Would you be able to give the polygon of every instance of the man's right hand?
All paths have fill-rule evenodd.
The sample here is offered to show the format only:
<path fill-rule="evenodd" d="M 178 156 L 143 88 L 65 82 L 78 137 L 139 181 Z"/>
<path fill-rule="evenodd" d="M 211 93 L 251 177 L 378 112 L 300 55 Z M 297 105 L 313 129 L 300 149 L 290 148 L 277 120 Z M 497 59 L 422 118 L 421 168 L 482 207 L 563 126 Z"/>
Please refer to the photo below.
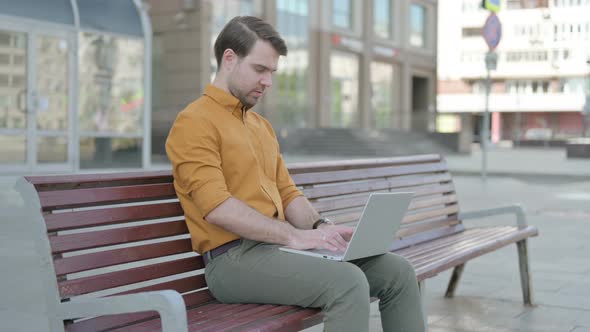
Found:
<path fill-rule="evenodd" d="M 296 229 L 291 238 L 288 247 L 301 250 L 312 249 L 324 249 L 332 251 L 345 251 L 348 245 L 347 240 L 349 240 L 354 230 L 353 228 L 344 226 L 327 226 L 312 230 L 302 230 Z"/>

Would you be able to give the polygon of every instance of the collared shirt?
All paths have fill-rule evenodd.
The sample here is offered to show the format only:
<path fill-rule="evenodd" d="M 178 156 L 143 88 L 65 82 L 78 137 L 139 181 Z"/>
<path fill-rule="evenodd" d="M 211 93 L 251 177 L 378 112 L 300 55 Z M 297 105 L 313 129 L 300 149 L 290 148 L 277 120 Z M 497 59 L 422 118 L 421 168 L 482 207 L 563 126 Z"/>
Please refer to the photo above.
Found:
<path fill-rule="evenodd" d="M 193 249 L 201 254 L 239 237 L 239 236 L 207 222 L 204 217 L 228 198 L 233 197 L 242 201 L 264 215 L 281 221 L 285 220 L 284 210 L 293 199 L 302 194 L 291 179 L 279 150 L 278 142 L 271 124 L 259 114 L 246 110 L 239 100 L 227 92 L 212 85 L 207 85 L 204 95 L 189 105 L 179 113 L 173 125 L 166 142 L 166 150 L 173 167 L 174 185 L 178 197 L 185 213 L 185 217 L 191 236 Z"/>

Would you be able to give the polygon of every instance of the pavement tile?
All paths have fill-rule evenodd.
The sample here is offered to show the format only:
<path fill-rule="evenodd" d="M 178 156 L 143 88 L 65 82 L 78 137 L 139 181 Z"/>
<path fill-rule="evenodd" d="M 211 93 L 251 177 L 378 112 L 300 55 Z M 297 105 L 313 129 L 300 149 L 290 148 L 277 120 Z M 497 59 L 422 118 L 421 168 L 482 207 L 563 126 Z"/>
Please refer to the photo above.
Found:
<path fill-rule="evenodd" d="M 549 332 L 558 331 L 570 331 L 576 327 L 583 325 L 587 322 L 590 322 L 590 318 L 585 318 L 590 312 L 582 310 L 545 306 L 541 305 L 524 313 L 513 320 L 509 320 L 509 327 L 516 328 L 524 330 L 529 329 L 534 329 L 540 331 L 545 331 Z"/>
<path fill-rule="evenodd" d="M 572 330 L 569 332 L 590 332 L 590 326 L 585 326 L 587 327 L 582 326 L 578 326 L 576 327 Z"/>

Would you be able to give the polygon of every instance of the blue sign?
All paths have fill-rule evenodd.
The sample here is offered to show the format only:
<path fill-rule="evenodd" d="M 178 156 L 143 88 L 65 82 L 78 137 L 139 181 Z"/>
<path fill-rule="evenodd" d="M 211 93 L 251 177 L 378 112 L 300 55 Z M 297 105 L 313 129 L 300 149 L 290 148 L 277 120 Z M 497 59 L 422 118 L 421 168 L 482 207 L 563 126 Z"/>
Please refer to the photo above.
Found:
<path fill-rule="evenodd" d="M 483 8 L 493 12 L 496 13 L 500 10 L 500 0 L 483 0 L 482 2 L 482 6 Z"/>
<path fill-rule="evenodd" d="M 487 18 L 483 28 L 483 36 L 488 46 L 490 51 L 493 51 L 498 45 L 500 41 L 502 33 L 501 23 L 497 15 L 492 12 Z"/>

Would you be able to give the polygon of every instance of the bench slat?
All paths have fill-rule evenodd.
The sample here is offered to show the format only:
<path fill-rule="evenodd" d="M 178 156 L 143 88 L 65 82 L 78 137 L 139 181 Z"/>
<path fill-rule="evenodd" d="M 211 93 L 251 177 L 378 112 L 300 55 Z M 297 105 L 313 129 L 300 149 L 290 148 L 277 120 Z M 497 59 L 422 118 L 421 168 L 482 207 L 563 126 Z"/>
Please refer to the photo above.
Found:
<path fill-rule="evenodd" d="M 426 232 L 437 229 L 453 226 L 461 222 L 455 216 L 450 217 L 413 223 L 409 224 L 403 224 L 396 234 L 396 238 L 406 238 L 421 233 Z"/>
<path fill-rule="evenodd" d="M 427 163 L 443 161 L 445 160 L 438 154 L 423 154 L 419 155 L 414 155 L 385 158 L 371 158 L 347 160 L 318 161 L 314 162 L 293 163 L 288 165 L 288 170 L 291 175 L 305 173 L 323 171 L 341 170 L 376 167 L 395 166 L 420 163 Z"/>
<path fill-rule="evenodd" d="M 121 329 L 124 331 L 129 331 L 131 330 L 130 326 L 136 326 L 140 323 L 151 322 L 157 320 L 159 326 L 159 317 L 157 313 L 153 311 L 149 312 L 142 312 L 126 314 L 108 315 L 82 320 L 67 324 L 64 329 L 68 332 L 76 332 L 99 331 L 123 328 Z M 200 292 L 182 295 L 185 304 L 189 307 L 208 302 L 213 301 L 214 299 L 211 293 L 205 290 Z M 218 306 L 225 306 L 216 302 L 211 304 L 204 305 L 201 307 Z"/>
<path fill-rule="evenodd" d="M 153 184 L 125 186 L 85 189 L 79 189 L 52 191 L 39 192 L 39 197 L 41 202 L 41 206 L 44 211 L 56 209 L 63 209 L 112 204 L 118 204 L 142 201 L 149 201 L 176 198 L 174 187 L 172 183 L 166 183 L 162 184 Z"/>
<path fill-rule="evenodd" d="M 515 228 L 508 226 L 506 227 L 494 227 L 493 230 L 484 232 L 479 230 L 462 240 L 458 241 L 438 250 L 435 252 L 425 252 L 415 257 L 417 267 L 427 265 L 439 260 L 441 260 L 448 255 L 460 252 L 467 253 L 476 250 L 483 245 L 491 243 L 502 237 L 507 236 L 515 232 Z"/>
<path fill-rule="evenodd" d="M 157 223 L 144 225 L 111 229 L 81 233 L 62 235 L 50 236 L 51 252 L 55 254 L 85 249 L 89 249 L 119 244 L 160 238 L 185 234 L 189 232 L 184 220 L 178 221 L 174 221 Z"/>
<path fill-rule="evenodd" d="M 232 315 L 261 306 L 260 304 L 222 304 L 215 302 L 210 303 L 187 310 L 187 320 L 189 331 L 203 331 L 199 326 L 208 321 L 215 319 L 231 319 Z M 128 326 L 118 328 L 111 331 L 116 332 L 134 332 L 157 331 L 161 331 L 161 323 L 160 318 L 156 316 L 152 319 L 145 322 L 141 322 Z"/>
<path fill-rule="evenodd" d="M 342 181 L 365 180 L 375 178 L 379 178 L 404 175 L 440 172 L 448 171 L 445 163 L 437 162 L 438 163 L 413 165 L 405 166 L 397 166 L 376 168 L 358 169 L 335 171 L 325 172 L 305 173 L 292 175 L 293 180 L 297 185 L 320 184 L 332 183 Z"/>
<path fill-rule="evenodd" d="M 53 232 L 87 227 L 102 226 L 145 220 L 182 216 L 184 215 L 182 208 L 178 202 L 163 203 L 110 208 L 106 208 L 91 210 L 68 212 L 46 214 L 45 219 L 48 232 Z"/>
<path fill-rule="evenodd" d="M 417 250 L 407 254 L 404 254 L 405 257 L 414 261 L 417 266 L 429 263 L 436 259 L 436 257 L 446 256 L 448 251 L 457 251 L 466 250 L 470 248 L 479 246 L 482 242 L 486 242 L 493 238 L 504 235 L 507 233 L 512 231 L 512 228 L 492 228 L 494 229 L 489 229 L 484 232 L 469 232 L 453 238 L 452 241 L 443 244 L 439 246 L 434 250 L 429 248 L 425 250 Z"/>
<path fill-rule="evenodd" d="M 443 237 L 430 241 L 428 247 L 419 246 L 406 248 L 395 252 L 408 258 L 413 257 L 422 253 L 430 251 L 431 249 L 438 250 L 445 247 L 449 246 L 451 244 L 465 240 L 476 236 L 482 233 L 467 232 L 463 232 L 455 236 Z M 492 229 L 487 231 L 488 233 L 494 230 Z"/>
<path fill-rule="evenodd" d="M 264 332 L 279 331 L 284 332 L 299 331 L 321 323 L 323 319 L 323 315 L 319 309 L 303 309 L 298 311 L 286 314 L 278 318 L 255 323 L 239 328 L 243 332 Z"/>
<path fill-rule="evenodd" d="M 36 187 L 38 191 L 54 190 L 54 188 L 68 189 L 79 188 L 84 185 L 93 184 L 103 185 L 106 183 L 119 183 L 123 181 L 147 182 L 151 181 L 166 182 L 173 182 L 172 174 L 170 170 L 163 171 L 151 171 L 147 172 L 143 171 L 112 173 L 84 174 L 58 175 L 40 176 L 26 176 L 25 179 Z"/>
<path fill-rule="evenodd" d="M 62 298 L 66 298 L 121 286 L 128 285 L 145 281 L 202 269 L 204 266 L 202 257 L 197 256 L 165 262 L 123 270 L 85 277 L 63 281 L 58 283 L 59 290 Z"/>
<path fill-rule="evenodd" d="M 527 228 L 521 229 L 514 227 L 514 231 L 502 237 L 496 238 L 483 244 L 479 247 L 466 252 L 457 252 L 449 255 L 437 261 L 416 268 L 416 271 L 419 281 L 432 277 L 445 270 L 464 263 L 469 260 L 502 247 L 530 237 L 538 235 L 538 231 L 535 227 L 529 226 Z"/>
<path fill-rule="evenodd" d="M 463 232 L 465 228 L 462 223 L 458 223 L 453 225 L 429 230 L 410 235 L 405 236 L 401 238 L 397 238 L 392 244 L 389 248 L 389 251 L 396 252 L 396 254 L 399 250 L 417 245 L 443 237 L 445 237 Z M 399 232 L 397 236 L 399 237 Z"/>
<path fill-rule="evenodd" d="M 55 269 L 58 276 L 66 274 L 84 271 L 99 268 L 133 262 L 154 258 L 189 252 L 192 252 L 191 239 L 179 239 L 177 240 L 143 245 L 79 255 L 55 259 L 54 262 Z"/>
<path fill-rule="evenodd" d="M 262 305 L 262 306 L 232 316 L 232 320 L 218 320 L 209 325 L 205 324 L 202 328 L 202 332 L 216 332 L 229 331 L 237 329 L 241 326 L 260 320 L 284 314 L 290 311 L 296 311 L 300 309 L 294 306 L 276 305 Z"/>
<path fill-rule="evenodd" d="M 312 203 L 313 206 L 318 212 L 323 213 L 342 209 L 346 209 L 356 207 L 364 207 L 370 196 L 370 192 L 366 194 L 352 197 L 325 199 L 327 200 L 317 201 Z M 407 210 L 415 210 L 443 204 L 452 204 L 456 202 L 456 195 L 445 195 L 443 196 L 433 197 L 418 199 L 413 199 Z M 410 188 L 408 191 L 412 191 Z"/>
<path fill-rule="evenodd" d="M 431 175 L 419 176 L 413 175 L 396 177 L 388 179 L 370 180 L 365 182 L 347 183 L 309 188 L 304 188 L 303 192 L 308 199 L 313 200 L 313 199 L 350 194 L 369 192 L 380 190 L 387 190 L 393 188 L 401 188 L 418 186 L 430 184 L 450 182 L 451 178 L 449 173 L 443 173 L 436 175 Z"/>
<path fill-rule="evenodd" d="M 458 205 L 451 205 L 446 208 L 423 212 L 412 214 L 406 214 L 402 221 L 402 225 L 414 223 L 418 221 L 423 220 L 430 218 L 440 217 L 444 217 L 455 214 L 459 211 Z M 338 224 L 343 224 L 355 222 L 358 222 L 362 213 L 362 209 L 357 209 L 357 210 L 348 212 L 335 215 L 329 215 L 329 218 L 333 221 Z"/>
<path fill-rule="evenodd" d="M 442 217 L 459 213 L 459 207 L 457 204 L 453 204 L 441 209 L 431 210 L 423 212 L 414 213 L 411 210 L 404 218 L 401 224 L 407 224 L 422 220 L 438 217 Z"/>

